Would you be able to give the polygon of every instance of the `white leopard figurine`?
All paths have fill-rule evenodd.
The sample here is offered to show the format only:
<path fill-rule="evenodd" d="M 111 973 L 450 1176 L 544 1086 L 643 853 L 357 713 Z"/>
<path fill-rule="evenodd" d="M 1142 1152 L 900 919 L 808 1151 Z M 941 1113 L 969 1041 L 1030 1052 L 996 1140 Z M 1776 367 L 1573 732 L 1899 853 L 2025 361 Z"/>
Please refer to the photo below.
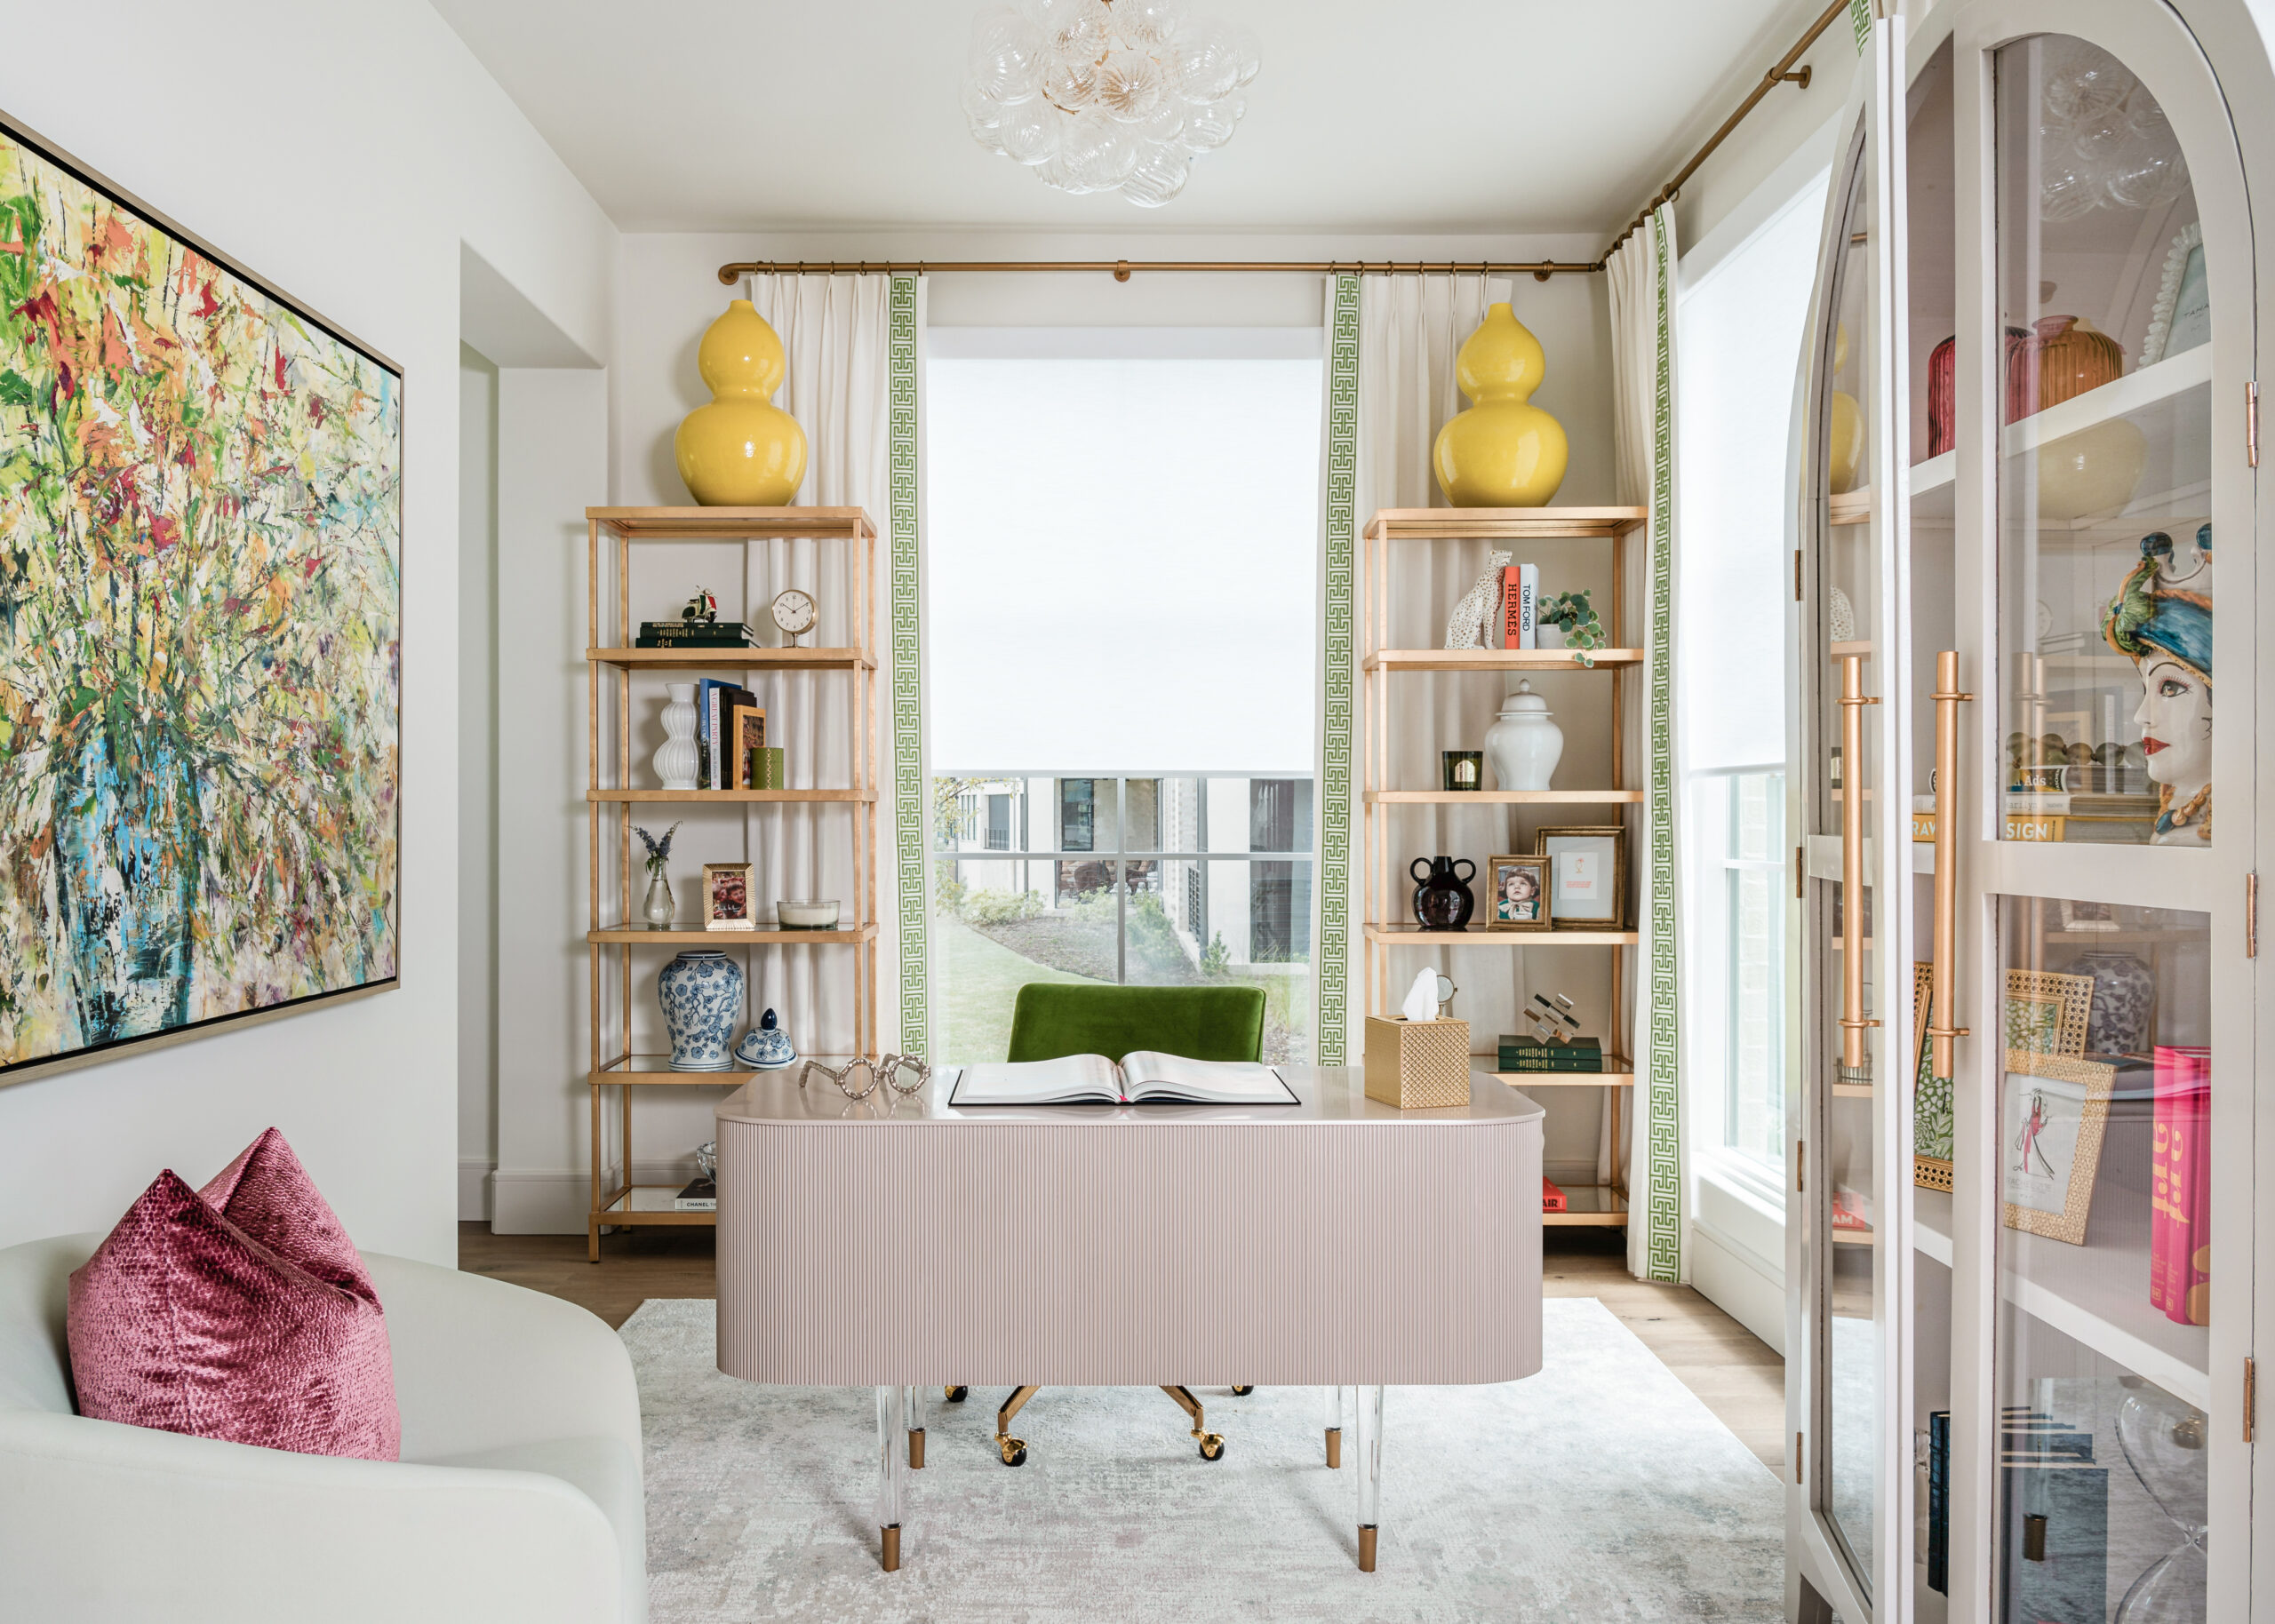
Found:
<path fill-rule="evenodd" d="M 1489 569 L 1455 606 L 1447 625 L 1443 648 L 1449 650 L 1496 646 L 1488 641 L 1488 623 L 1499 610 L 1504 569 L 1511 563 L 1512 553 L 1495 550 L 1489 553 Z"/>

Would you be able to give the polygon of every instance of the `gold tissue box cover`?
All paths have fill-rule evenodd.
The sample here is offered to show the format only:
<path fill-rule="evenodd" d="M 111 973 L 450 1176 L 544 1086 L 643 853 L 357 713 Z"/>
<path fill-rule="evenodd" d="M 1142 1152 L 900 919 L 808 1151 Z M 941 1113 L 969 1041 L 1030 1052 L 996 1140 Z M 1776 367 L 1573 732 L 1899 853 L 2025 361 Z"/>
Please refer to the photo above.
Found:
<path fill-rule="evenodd" d="M 1365 1092 L 1369 1098 L 1404 1110 L 1466 1107 L 1471 1102 L 1470 1027 L 1465 1020 L 1447 1019 L 1417 1022 L 1369 1016 L 1365 1021 L 1363 1069 Z"/>

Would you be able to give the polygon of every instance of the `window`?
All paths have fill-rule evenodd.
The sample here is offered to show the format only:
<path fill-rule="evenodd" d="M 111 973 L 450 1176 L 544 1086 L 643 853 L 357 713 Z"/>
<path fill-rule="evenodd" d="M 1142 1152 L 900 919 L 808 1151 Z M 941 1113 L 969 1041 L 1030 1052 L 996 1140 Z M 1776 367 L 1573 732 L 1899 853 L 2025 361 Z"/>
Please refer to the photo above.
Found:
<path fill-rule="evenodd" d="M 1780 644 L 1792 565 L 1786 545 L 1786 431 L 1811 294 L 1826 179 L 1819 177 L 1681 293 L 1678 379 L 1679 522 L 1682 535 L 1678 679 L 1682 693 L 1713 697 L 1686 710 L 1680 732 L 1688 829 L 1684 852 L 1687 909 L 1682 1018 L 1688 1114 L 1702 1143 L 1701 1167 L 1718 1167 L 1775 1200 L 1784 1142 L 1783 902 L 1792 885 L 1784 823 L 1785 710 L 1783 661 L 1761 657 L 1765 643 Z"/>
<path fill-rule="evenodd" d="M 1254 983 L 1266 991 L 1265 1057 L 1301 1062 L 1311 1055 L 1317 583 L 1323 368 L 1320 330 L 986 330 L 934 327 L 927 358 L 927 709 L 935 767 L 933 1050 L 946 1063 L 1002 1058 L 1018 987 L 1039 980 L 1160 984 Z"/>

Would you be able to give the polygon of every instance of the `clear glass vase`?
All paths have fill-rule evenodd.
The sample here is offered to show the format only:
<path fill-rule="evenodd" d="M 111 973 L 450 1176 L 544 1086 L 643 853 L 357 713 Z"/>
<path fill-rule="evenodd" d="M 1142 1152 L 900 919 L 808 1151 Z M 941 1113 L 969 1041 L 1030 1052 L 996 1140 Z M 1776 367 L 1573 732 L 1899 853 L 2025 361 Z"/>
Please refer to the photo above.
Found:
<path fill-rule="evenodd" d="M 671 928 L 675 912 L 675 899 L 667 877 L 660 869 L 651 870 L 651 880 L 645 895 L 643 914 L 649 928 L 660 931 Z"/>

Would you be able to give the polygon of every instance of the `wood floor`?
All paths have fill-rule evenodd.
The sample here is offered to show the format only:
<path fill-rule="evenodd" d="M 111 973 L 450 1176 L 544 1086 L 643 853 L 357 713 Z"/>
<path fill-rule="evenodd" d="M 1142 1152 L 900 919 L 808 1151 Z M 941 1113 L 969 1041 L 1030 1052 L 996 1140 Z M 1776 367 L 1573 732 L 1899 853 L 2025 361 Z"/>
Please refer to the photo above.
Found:
<path fill-rule="evenodd" d="M 1597 1297 L 1783 1481 L 1784 1413 L 1781 1357 L 1691 1288 L 1639 1282 L 1626 1270 L 1624 1238 L 1617 1231 L 1574 1228 L 1546 1230 L 1544 1288 L 1546 1296 Z M 497 1236 L 481 1223 L 462 1223 L 459 1242 L 459 1267 L 577 1302 L 619 1327 L 643 1299 L 714 1296 L 714 1233 L 707 1229 L 651 1229 L 604 1238 L 603 1263 L 588 1264 L 583 1236 Z"/>

